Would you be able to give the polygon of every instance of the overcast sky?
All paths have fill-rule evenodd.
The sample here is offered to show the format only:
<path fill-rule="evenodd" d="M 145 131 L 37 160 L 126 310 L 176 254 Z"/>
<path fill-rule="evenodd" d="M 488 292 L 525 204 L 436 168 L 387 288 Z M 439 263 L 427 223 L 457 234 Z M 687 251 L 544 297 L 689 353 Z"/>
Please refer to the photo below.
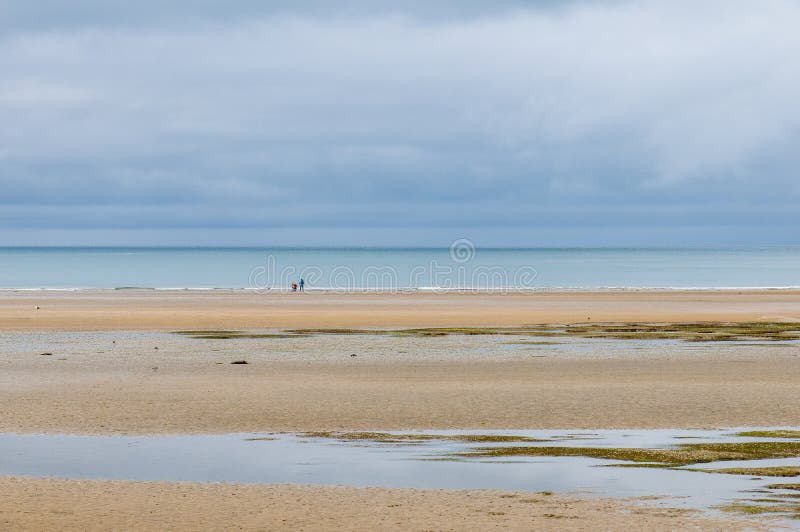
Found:
<path fill-rule="evenodd" d="M 601 1 L 293 2 L 6 0 L 0 3 L 0 245 L 107 244 L 168 244 L 446 245 L 455 238 L 471 238 L 482 246 L 737 245 L 800 244 L 800 3 L 793 1 Z"/>

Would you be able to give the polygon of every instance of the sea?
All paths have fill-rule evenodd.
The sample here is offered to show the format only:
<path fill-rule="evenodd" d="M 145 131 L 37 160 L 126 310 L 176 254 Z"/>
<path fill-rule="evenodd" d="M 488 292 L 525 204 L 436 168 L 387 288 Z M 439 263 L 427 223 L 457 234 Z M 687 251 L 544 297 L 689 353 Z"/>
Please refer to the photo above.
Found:
<path fill-rule="evenodd" d="M 465 239 L 443 248 L 406 248 L 384 247 L 345 248 L 249 247 L 245 248 L 205 247 L 0 247 L 0 290 L 162 289 L 209 290 L 213 289 L 288 290 L 302 279 L 306 291 L 542 290 L 747 289 L 787 289 L 800 287 L 800 247 L 698 249 L 600 248 L 482 248 Z"/>

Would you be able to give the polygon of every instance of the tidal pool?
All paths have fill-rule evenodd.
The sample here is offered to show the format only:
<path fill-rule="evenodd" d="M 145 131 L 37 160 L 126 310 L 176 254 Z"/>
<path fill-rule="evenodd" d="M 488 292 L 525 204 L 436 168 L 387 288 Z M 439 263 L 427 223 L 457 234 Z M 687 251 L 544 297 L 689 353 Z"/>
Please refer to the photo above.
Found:
<path fill-rule="evenodd" d="M 170 481 L 281 483 L 445 489 L 492 489 L 533 492 L 572 492 L 582 496 L 625 497 L 664 497 L 650 502 L 673 507 L 708 509 L 753 497 L 752 490 L 763 490 L 782 479 L 644 467 L 608 467 L 621 461 L 579 457 L 556 457 L 465 458 L 454 456 L 486 446 L 554 446 L 664 448 L 684 443 L 764 441 L 768 439 L 736 436 L 746 428 L 721 430 L 461 431 L 384 432 L 404 437 L 386 442 L 368 438 L 339 439 L 334 432 L 326 437 L 297 434 L 246 434 L 155 436 L 101 436 L 0 434 L 0 474 L 42 477 Z M 775 460 L 756 460 L 699 464 L 704 468 L 749 467 L 776 465 L 800 466 L 800 457 Z M 475 442 L 456 439 L 465 435 L 516 436 L 538 440 L 529 442 Z M 408 436 L 424 435 L 419 441 Z M 438 435 L 447 439 L 429 439 Z"/>

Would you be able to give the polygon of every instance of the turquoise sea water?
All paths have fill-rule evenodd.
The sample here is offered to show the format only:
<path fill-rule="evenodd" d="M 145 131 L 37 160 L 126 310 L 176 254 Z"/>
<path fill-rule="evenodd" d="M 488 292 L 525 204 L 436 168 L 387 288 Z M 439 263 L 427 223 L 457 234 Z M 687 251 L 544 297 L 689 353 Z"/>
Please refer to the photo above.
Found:
<path fill-rule="evenodd" d="M 800 286 L 800 248 L 732 249 L 477 249 L 470 242 L 463 241 L 450 248 L 81 248 L 0 248 L 0 288 L 10 289 L 144 288 L 241 288 L 286 290 L 291 282 L 304 278 L 307 289 L 370 290 L 426 289 L 474 289 L 699 288 L 747 288 L 756 287 L 787 288 Z"/>

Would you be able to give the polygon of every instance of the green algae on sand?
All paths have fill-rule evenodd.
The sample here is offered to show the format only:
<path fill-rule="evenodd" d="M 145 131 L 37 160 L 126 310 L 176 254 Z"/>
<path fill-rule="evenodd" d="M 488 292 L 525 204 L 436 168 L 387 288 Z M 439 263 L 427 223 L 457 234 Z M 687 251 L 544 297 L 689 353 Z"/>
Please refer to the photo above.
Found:
<path fill-rule="evenodd" d="M 579 324 L 565 325 L 554 330 L 552 326 L 527 327 L 530 332 L 540 331 L 549 336 L 577 336 L 585 338 L 602 338 L 626 340 L 631 339 L 638 340 L 671 339 L 694 342 L 745 341 L 760 340 L 783 341 L 800 339 L 800 323 L 790 322 L 746 322 L 742 323 L 724 322 L 697 322 L 693 323 L 637 323 L 615 324 Z"/>
<path fill-rule="evenodd" d="M 777 429 L 773 430 L 758 430 L 738 432 L 733 436 L 746 437 L 773 438 L 800 439 L 800 431 L 796 430 L 782 429 Z"/>
<path fill-rule="evenodd" d="M 729 504 L 716 506 L 717 509 L 727 512 L 748 515 L 779 514 L 786 514 L 792 518 L 796 518 L 800 517 L 800 505 L 793 504 L 767 503 L 758 504 L 743 502 L 735 502 Z"/>
<path fill-rule="evenodd" d="M 443 327 L 396 329 L 349 329 L 345 328 L 311 329 L 294 329 L 285 331 L 292 334 L 371 335 L 384 335 L 400 337 L 433 337 L 453 335 L 491 335 L 541 337 L 573 337 L 627 340 L 645 340 L 668 339 L 692 342 L 752 341 L 757 340 L 777 341 L 800 340 L 800 323 L 792 322 L 695 322 L 688 323 L 610 323 L 547 325 L 532 325 L 517 327 Z"/>
<path fill-rule="evenodd" d="M 507 443 L 535 443 L 549 441 L 530 437 L 510 435 L 484 434 L 423 434 L 405 433 L 401 434 L 384 432 L 348 432 L 326 431 L 317 431 L 313 432 L 306 432 L 298 435 L 309 438 L 327 438 L 345 441 L 371 441 L 379 443 L 390 443 L 432 441 L 443 441 L 474 442 L 479 443 L 484 442 Z"/>
<path fill-rule="evenodd" d="M 783 483 L 781 484 L 771 484 L 766 486 L 766 488 L 771 489 L 782 489 L 787 490 L 800 491 L 800 483 Z"/>
<path fill-rule="evenodd" d="M 754 467 L 740 468 L 702 469 L 700 468 L 686 469 L 692 471 L 696 471 L 710 473 L 728 474 L 767 477 L 795 477 L 800 476 L 800 467 L 794 466 L 777 466 L 775 467 Z"/>
<path fill-rule="evenodd" d="M 735 460 L 749 460 L 800 457 L 800 442 L 780 442 L 712 443 L 684 443 L 671 448 L 616 448 L 594 447 L 538 446 L 483 447 L 474 450 L 455 454 L 462 457 L 485 458 L 517 456 L 576 456 L 639 463 L 661 464 L 661 466 L 676 467 L 702 463 Z"/>
<path fill-rule="evenodd" d="M 279 333 L 249 333 L 245 331 L 213 330 L 175 331 L 175 333 L 198 339 L 263 338 L 294 338 L 315 335 L 362 335 L 419 338 L 459 335 L 470 336 L 517 336 L 543 338 L 560 337 L 577 337 L 591 339 L 646 340 L 668 339 L 691 342 L 718 342 L 777 341 L 800 340 L 800 323 L 790 322 L 747 322 L 743 323 L 721 322 L 696 322 L 692 323 L 610 323 L 546 325 L 531 325 L 516 327 L 437 327 L 393 329 L 325 328 L 289 329 Z"/>

